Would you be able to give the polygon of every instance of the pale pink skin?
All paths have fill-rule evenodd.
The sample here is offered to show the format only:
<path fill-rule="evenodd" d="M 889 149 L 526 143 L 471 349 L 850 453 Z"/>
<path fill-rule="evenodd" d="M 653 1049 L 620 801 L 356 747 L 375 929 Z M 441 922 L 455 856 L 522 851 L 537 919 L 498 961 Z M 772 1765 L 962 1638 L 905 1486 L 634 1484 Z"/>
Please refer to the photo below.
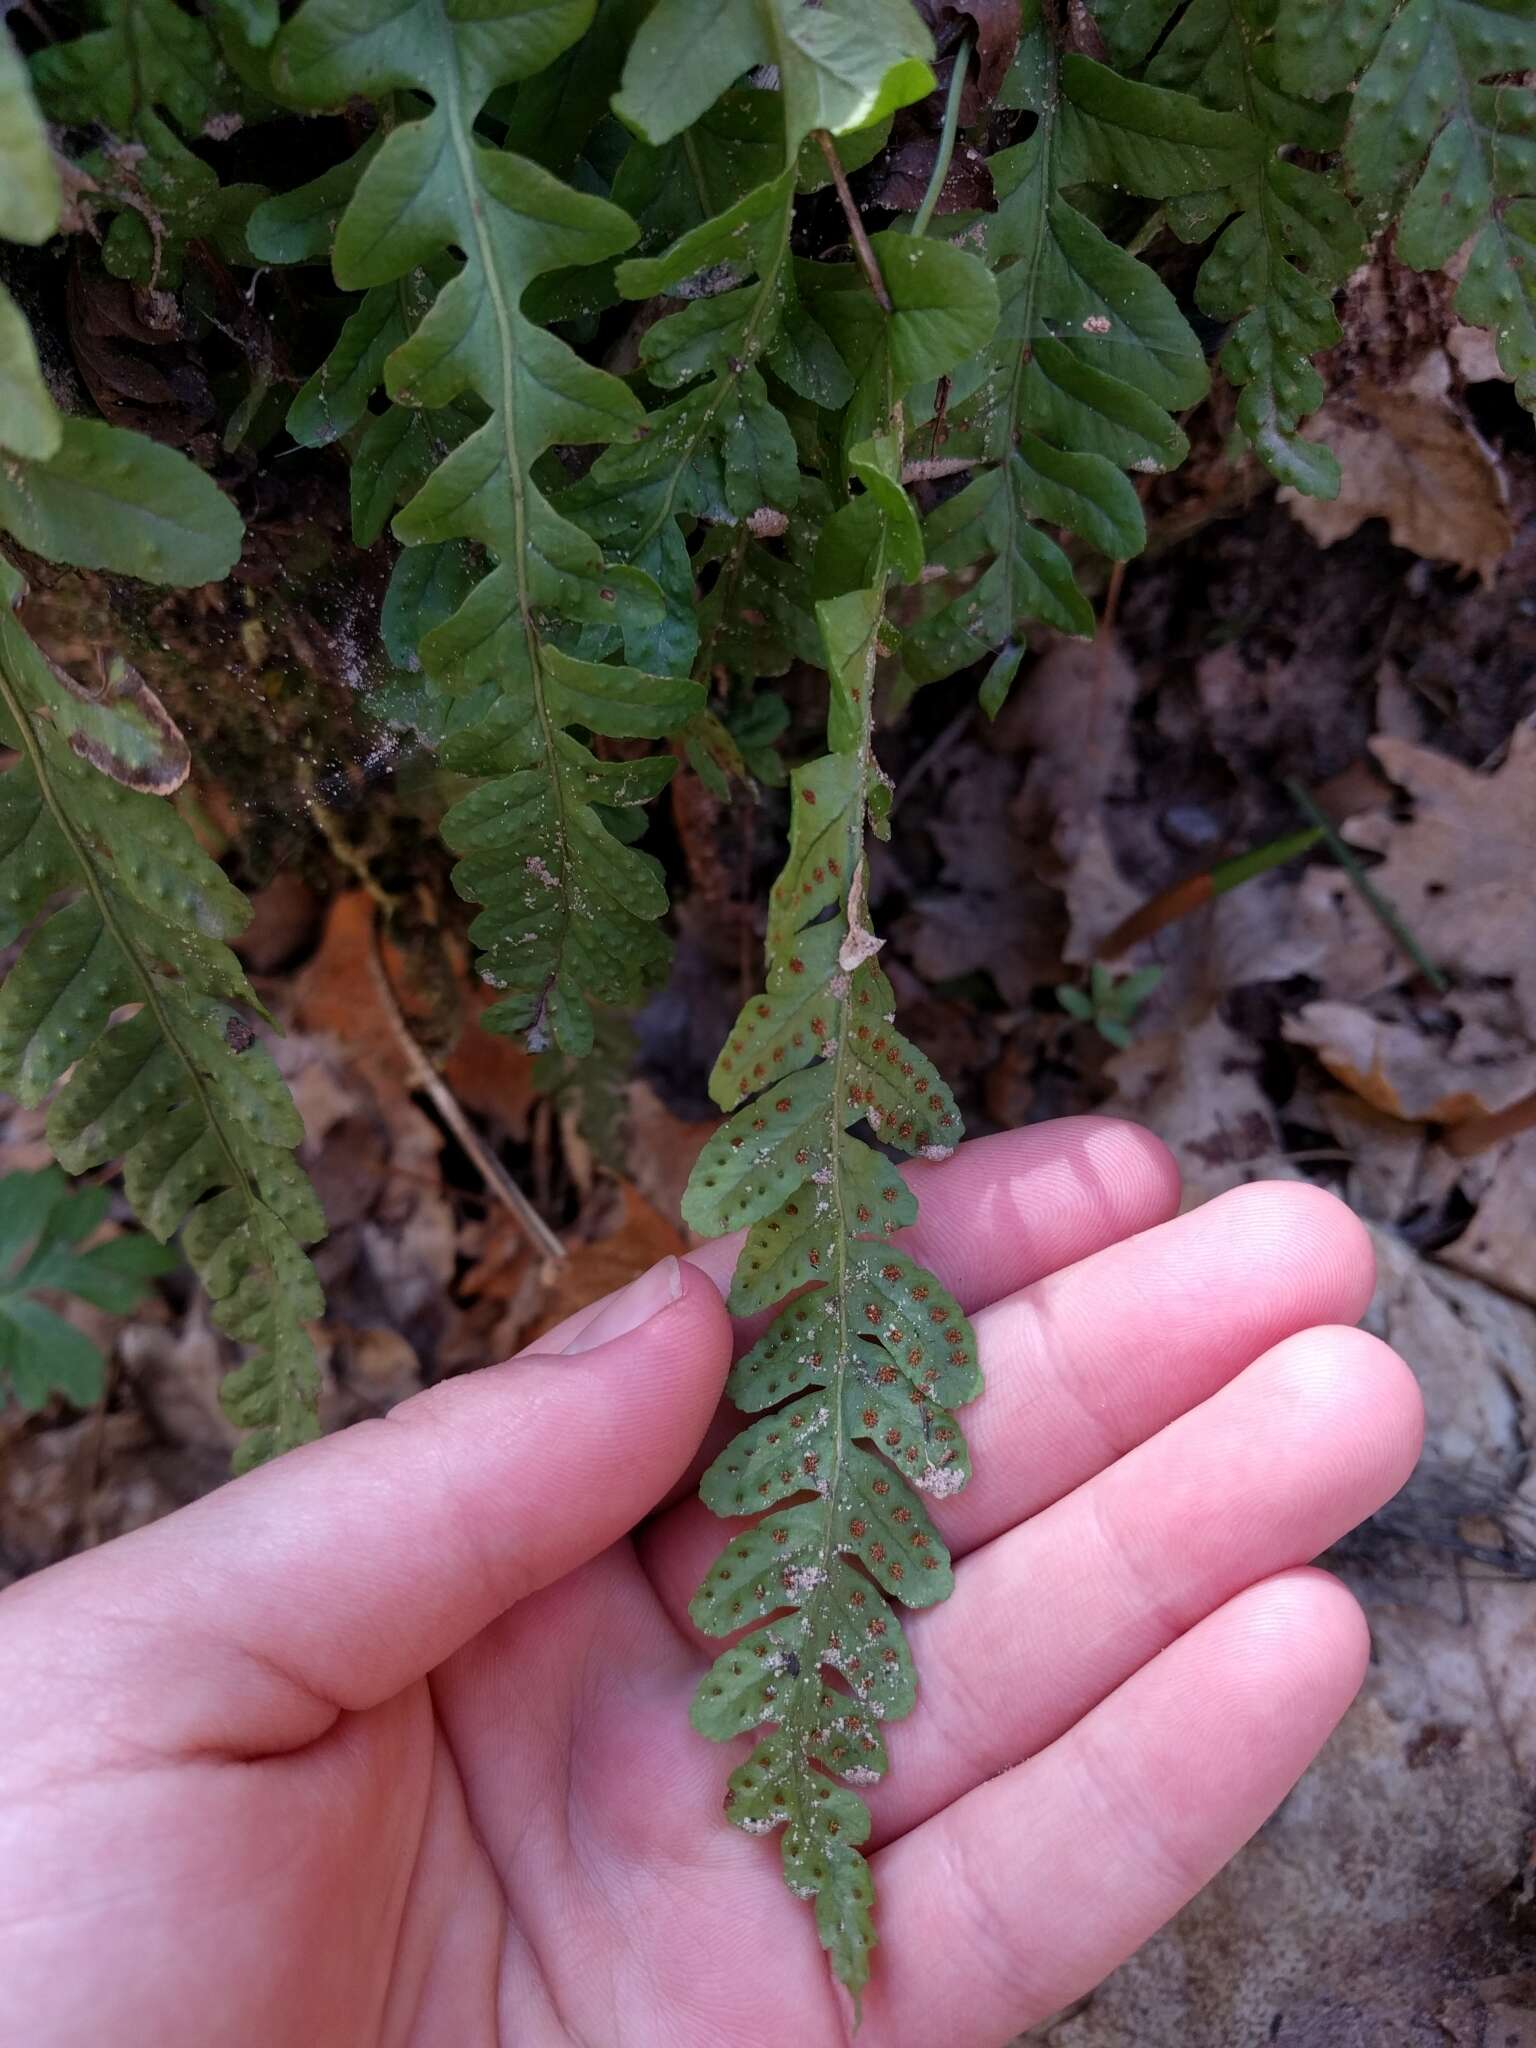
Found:
<path fill-rule="evenodd" d="M 776 1843 L 748 1838 L 721 1817 L 729 1750 L 692 1734 L 686 1707 L 707 1653 L 683 1612 L 721 1529 L 687 1493 L 713 1425 L 733 1336 L 716 1287 L 730 1250 L 711 1246 L 682 1269 L 669 1264 L 503 1366 L 452 1382 L 0 1595 L 0 2038 L 33 2047 L 288 2048 L 590 2044 L 590 2048 L 838 2048 L 851 2024 L 804 1907 L 781 1886 Z M 1246 1187 L 1176 1220 L 1177 1175 L 1157 1141 L 1120 1122 L 1083 1119 L 978 1142 L 914 1175 L 924 1214 L 911 1242 L 975 1314 L 988 1390 L 964 1415 L 977 1477 L 935 1512 L 959 1560 L 954 1598 L 912 1621 L 920 1705 L 890 1736 L 892 1775 L 871 1792 L 880 1933 L 859 2048 L 989 2048 L 1088 1989 L 1194 1894 L 1273 1810 L 1326 1738 L 1362 1680 L 1367 1628 L 1350 1593 L 1306 1562 L 1391 1496 L 1415 1463 L 1422 1422 L 1416 1383 L 1394 1353 L 1352 1328 L 1372 1283 L 1365 1233 L 1329 1195 L 1289 1182 Z"/>

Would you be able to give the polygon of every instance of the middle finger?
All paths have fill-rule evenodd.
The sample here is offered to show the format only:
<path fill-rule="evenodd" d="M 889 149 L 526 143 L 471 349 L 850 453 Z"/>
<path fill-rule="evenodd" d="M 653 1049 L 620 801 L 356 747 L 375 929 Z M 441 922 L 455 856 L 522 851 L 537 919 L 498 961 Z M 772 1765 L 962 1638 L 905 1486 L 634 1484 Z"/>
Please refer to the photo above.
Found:
<path fill-rule="evenodd" d="M 1329 1194 L 1301 1183 L 1270 1182 L 1245 1186 L 1042 1279 L 974 1317 L 986 1390 L 960 1414 L 975 1468 L 971 1483 L 938 1511 L 941 1532 L 957 1558 L 1066 1494 L 1224 1385 L 1263 1351 L 1302 1328 L 1357 1320 L 1369 1298 L 1373 1271 L 1369 1240 L 1359 1223 Z M 687 1604 L 732 1528 L 691 1498 L 658 1519 L 642 1539 L 642 1559 L 670 1616 L 688 1632 Z"/>

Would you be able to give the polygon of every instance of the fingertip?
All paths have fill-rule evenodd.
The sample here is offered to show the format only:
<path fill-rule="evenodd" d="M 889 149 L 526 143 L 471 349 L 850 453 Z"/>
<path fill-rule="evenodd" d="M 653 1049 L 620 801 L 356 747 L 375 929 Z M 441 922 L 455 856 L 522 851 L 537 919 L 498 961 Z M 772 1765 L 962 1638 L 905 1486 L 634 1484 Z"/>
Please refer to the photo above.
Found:
<path fill-rule="evenodd" d="M 1310 1300 L 1329 1303 L 1330 1320 L 1352 1322 L 1365 1313 L 1375 1285 L 1375 1251 L 1368 1229 L 1342 1200 L 1317 1184 L 1301 1180 L 1274 1179 L 1251 1182 L 1215 1197 L 1208 1208 L 1223 1215 L 1229 1228 L 1251 1241 L 1254 1252 L 1269 1255 L 1296 1278 Z"/>
<path fill-rule="evenodd" d="M 1108 1179 L 1119 1176 L 1123 1184 L 1123 1208 L 1136 1211 L 1145 1219 L 1134 1226 L 1140 1230 L 1170 1219 L 1178 1213 L 1183 1199 L 1182 1173 L 1175 1155 L 1165 1142 L 1147 1127 L 1121 1119 L 1101 1116 L 1069 1120 L 1085 1125 L 1085 1148 L 1090 1156 L 1103 1154 Z"/>
<path fill-rule="evenodd" d="M 1221 1610 L 1227 1706 L 1234 1725 L 1285 1727 L 1297 1770 L 1319 1748 L 1360 1690 L 1370 1659 L 1370 1627 L 1358 1599 L 1335 1575 L 1311 1565 L 1283 1571 L 1246 1589 Z"/>
<path fill-rule="evenodd" d="M 1365 1492 L 1358 1501 L 1360 1517 L 1376 1511 L 1408 1481 L 1421 1453 L 1424 1430 L 1424 1404 L 1418 1381 L 1401 1356 L 1383 1341 L 1351 1324 L 1324 1324 L 1305 1329 L 1282 1341 L 1254 1368 L 1279 1412 L 1279 1428 L 1289 1429 L 1299 1422 L 1316 1446 L 1315 1465 L 1320 1472 L 1349 1472 L 1364 1480 Z"/>
<path fill-rule="evenodd" d="M 930 1264 L 969 1312 L 1176 1215 L 1180 1199 L 1179 1173 L 1171 1152 L 1150 1131 L 1122 1119 L 1081 1115 L 967 1141 L 947 1162 L 917 1164 L 906 1171 L 921 1206 L 918 1224 L 900 1240 L 925 1264 Z"/>

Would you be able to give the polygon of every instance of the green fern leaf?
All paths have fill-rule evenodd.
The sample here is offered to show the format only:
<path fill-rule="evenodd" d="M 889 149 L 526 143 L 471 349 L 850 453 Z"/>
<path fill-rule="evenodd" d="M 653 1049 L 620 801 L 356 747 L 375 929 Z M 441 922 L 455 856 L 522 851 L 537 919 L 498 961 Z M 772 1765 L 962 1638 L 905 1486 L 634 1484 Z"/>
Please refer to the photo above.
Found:
<path fill-rule="evenodd" d="M 940 1499 L 964 1484 L 969 1464 L 950 1407 L 980 1390 L 973 1339 L 962 1312 L 936 1280 L 883 1240 L 917 1213 L 901 1176 L 851 1128 L 859 1123 L 909 1152 L 947 1153 L 962 1133 L 952 1099 L 929 1063 L 888 1021 L 894 1002 L 865 919 L 864 833 L 883 793 L 870 739 L 872 681 L 885 600 L 868 587 L 818 605 L 831 684 L 830 752 L 791 779 L 791 853 L 773 895 L 767 990 L 747 1005 L 710 1080 L 715 1100 L 735 1113 L 701 1154 L 683 1206 L 692 1228 L 711 1233 L 747 1226 L 729 1305 L 749 1314 L 806 1285 L 732 1371 L 728 1395 L 748 1412 L 772 1409 L 721 1453 L 702 1481 L 705 1503 L 724 1516 L 767 1514 L 729 1542 L 692 1604 L 696 1624 L 715 1635 L 757 1625 L 717 1659 L 694 1700 L 694 1725 L 719 1740 L 774 1722 L 775 1730 L 731 1776 L 726 1809 L 750 1833 L 785 1825 L 782 1858 L 790 1889 L 815 1899 L 818 1929 L 839 1976 L 856 1994 L 868 1977 L 873 1892 L 859 1847 L 869 1828 L 863 1802 L 835 1782 L 868 1783 L 888 1765 L 879 1725 L 911 1711 L 915 1679 L 892 1600 L 919 1606 L 944 1597 L 953 1582 L 947 1553 L 914 1488 Z"/>
<path fill-rule="evenodd" d="M 502 696 L 491 722 L 455 744 L 460 768 L 516 782 L 515 823 L 457 884 L 517 929 L 526 917 L 527 945 L 497 939 L 495 972 L 510 992 L 497 1017 L 553 1030 L 566 1050 L 580 1049 L 592 1031 L 587 997 L 656 972 L 664 955 L 657 933 L 637 945 L 630 922 L 590 923 L 586 881 L 621 867 L 622 850 L 591 805 L 611 779 L 629 805 L 644 778 L 600 768 L 562 725 L 562 681 L 544 630 L 546 616 L 635 631 L 663 616 L 652 579 L 625 565 L 606 565 L 591 538 L 554 507 L 532 475 L 538 456 L 556 442 L 638 441 L 643 431 L 639 404 L 618 380 L 588 365 L 522 310 L 527 287 L 547 271 L 599 262 L 633 242 L 633 223 L 606 201 L 573 192 L 536 164 L 489 148 L 476 133 L 476 116 L 496 87 L 534 76 L 574 42 L 591 16 L 586 0 L 565 0 L 533 12 L 508 0 L 460 17 L 427 0 L 400 9 L 383 1 L 310 0 L 278 36 L 274 67 L 284 90 L 304 105 L 336 105 L 353 93 L 419 90 L 431 96 L 431 113 L 395 127 L 366 167 L 336 231 L 334 270 L 345 288 L 383 288 L 461 248 L 465 263 L 384 363 L 386 386 L 396 403 L 438 409 L 472 396 L 487 415 L 431 473 L 393 523 L 405 544 L 479 541 L 496 562 L 455 612 L 425 635 L 419 657 L 440 685 L 463 695 L 492 682 Z M 489 797 L 479 811 L 459 809 L 454 830 L 490 846 Z M 533 886 L 542 896 L 514 911 L 506 896 Z M 643 893 L 647 925 L 660 907 L 653 888 Z M 611 898 L 600 888 L 589 901 L 603 914 Z M 506 862 L 499 888 L 485 863 Z"/>
<path fill-rule="evenodd" d="M 0 237 L 20 243 L 39 245 L 58 230 L 61 192 L 43 123 L 33 97 L 27 72 L 6 27 L 0 21 Z M 44 461 L 58 449 L 62 431 L 59 415 L 43 378 L 29 324 L 9 292 L 0 283 L 0 449 L 33 461 Z"/>
<path fill-rule="evenodd" d="M 1439 269 L 1468 241 L 1474 242 L 1454 304 L 1464 320 L 1494 332 L 1500 362 L 1526 406 L 1536 406 L 1536 163 L 1530 138 L 1536 133 L 1536 91 L 1520 80 L 1536 69 L 1536 15 L 1523 0 L 1502 4 L 1473 0 L 1351 0 L 1341 11 L 1312 0 L 1283 0 L 1275 31 L 1279 73 L 1291 91 L 1314 96 L 1351 91 L 1345 154 L 1355 187 L 1383 213 L 1399 217 L 1396 253 L 1416 270 Z"/>
<path fill-rule="evenodd" d="M 483 952 L 482 973 L 507 996 L 484 1015 L 492 1028 L 530 1032 L 535 1050 L 550 1040 L 577 1056 L 591 1049 L 593 1026 L 590 1002 L 629 1003 L 665 968 L 664 941 L 654 922 L 667 907 L 662 870 L 655 858 L 622 843 L 598 810 L 620 814 L 655 797 L 676 767 L 672 756 L 600 764 L 566 729 L 575 724 L 616 737 L 657 738 L 680 727 L 703 706 L 705 690 L 694 682 L 582 661 L 551 646 L 542 649 L 542 696 L 553 748 L 510 698 L 501 697 L 484 723 L 443 745 L 445 766 L 490 777 L 449 811 L 442 828 L 447 844 L 462 857 L 453 877 L 461 894 L 486 906 L 470 930 Z"/>
<path fill-rule="evenodd" d="M 647 9 L 647 0 L 598 0 L 590 24 L 581 40 L 516 89 L 502 138 L 504 148 L 561 175 L 570 175 L 596 126 L 608 112 L 609 100 L 618 86 L 632 38 Z"/>
<path fill-rule="evenodd" d="M 687 170 L 699 196 L 730 203 L 688 227 L 664 253 L 619 264 L 615 284 L 625 298 L 675 297 L 682 307 L 646 329 L 639 348 L 646 375 L 661 390 L 692 389 L 649 416 L 643 444 L 609 451 L 564 502 L 573 515 L 608 548 L 657 579 L 668 613 L 653 634 L 626 642 L 629 657 L 685 672 L 697 651 L 691 567 L 684 532 L 697 519 L 730 523 L 794 506 L 801 485 L 791 425 L 767 392 L 765 368 L 810 404 L 841 408 L 855 389 L 846 361 L 798 293 L 790 243 L 797 189 L 828 177 L 819 160 L 808 181 L 800 154 L 811 126 L 864 127 L 910 93 L 927 89 L 927 68 L 912 69 L 913 52 L 928 52 L 926 32 L 903 0 L 865 16 L 859 35 L 842 9 L 821 10 L 816 23 L 776 0 L 746 0 L 728 17 L 723 45 L 701 50 L 683 90 L 700 117 L 742 69 L 722 48 L 772 49 L 789 68 L 775 93 L 732 93 L 717 114 L 713 162 L 696 145 L 687 152 Z M 670 2 L 653 13 L 631 51 L 615 107 L 656 148 L 681 130 L 674 82 L 657 78 L 656 40 L 684 32 L 698 9 Z M 782 138 L 770 176 L 762 177 L 775 128 Z"/>
<path fill-rule="evenodd" d="M 784 355 L 785 316 L 794 299 L 790 239 L 795 193 L 795 173 L 789 168 L 683 235 L 663 256 L 626 261 L 617 270 L 618 290 L 631 299 L 674 293 L 684 305 L 646 330 L 640 354 L 649 379 L 664 391 L 691 385 L 686 395 L 648 415 L 643 441 L 607 451 L 562 501 L 563 508 L 617 557 L 653 576 L 666 602 L 666 614 L 649 632 L 626 637 L 629 656 L 685 673 L 694 657 L 693 573 L 683 533 L 697 519 L 734 523 L 765 509 L 793 506 L 800 483 L 795 443 L 786 420 L 768 396 L 760 364 Z"/>
<path fill-rule="evenodd" d="M 748 1833 L 778 1829 L 786 1884 L 813 1902 L 819 1935 L 840 1980 L 859 1998 L 875 1940 L 872 1881 L 860 1849 L 870 1822 L 856 1791 L 888 1767 L 880 1724 L 911 1711 L 915 1680 L 894 1601 L 921 1607 L 952 1588 L 949 1556 L 920 1496 L 942 1499 L 963 1485 L 970 1467 L 952 1408 L 980 1391 L 974 1339 L 963 1313 L 939 1283 L 887 1240 L 917 1213 L 904 1179 L 855 1127 L 906 1153 L 945 1157 L 963 1135 L 954 1100 L 926 1057 L 898 1031 L 867 908 L 866 831 L 885 835 L 890 789 L 873 755 L 873 705 L 889 581 L 922 574 L 918 528 L 901 487 L 903 404 L 910 384 L 943 375 L 987 334 L 996 305 L 973 259 L 939 244 L 893 236 L 875 238 L 889 314 L 853 267 L 812 280 L 806 297 L 837 339 L 854 334 L 875 431 L 850 452 L 850 471 L 864 487 L 832 516 L 847 529 L 816 567 L 824 587 L 856 572 L 868 580 L 825 594 L 814 607 L 829 682 L 828 753 L 792 776 L 789 857 L 770 898 L 767 987 L 747 1004 L 711 1076 L 711 1095 L 731 1116 L 701 1152 L 683 1201 L 684 1219 L 703 1234 L 746 1229 L 728 1305 L 749 1314 L 793 1296 L 731 1373 L 728 1396 L 759 1415 L 709 1467 L 701 1496 L 722 1517 L 762 1516 L 730 1539 L 691 1604 L 693 1619 L 707 1633 L 736 1636 L 698 1687 L 692 1714 L 698 1731 L 718 1741 L 773 1727 L 730 1778 L 726 1811 Z M 856 286 L 873 314 L 854 311 Z"/>
<path fill-rule="evenodd" d="M 149 1279 L 175 1266 L 175 1256 L 153 1240 L 130 1234 L 84 1249 L 80 1248 L 105 1218 L 109 1200 L 104 1188 L 72 1189 L 56 1167 L 10 1174 L 0 1178 L 0 1395 L 9 1392 L 24 1411 L 36 1410 L 56 1391 L 81 1408 L 101 1399 L 105 1364 L 95 1344 L 80 1330 L 34 1297 L 39 1289 L 69 1294 L 115 1314 L 129 1314 L 143 1298 Z"/>
<path fill-rule="evenodd" d="M 102 244 L 103 265 L 115 275 L 164 286 L 179 284 L 187 242 L 206 241 L 229 261 L 249 261 L 244 223 L 266 190 L 254 184 L 221 185 L 216 172 L 190 148 L 216 117 L 246 121 L 274 111 L 269 101 L 246 85 L 227 63 L 208 23 L 167 0 L 98 0 L 87 12 L 100 26 L 38 51 L 30 67 L 43 110 L 54 122 L 87 131 L 108 130 L 115 144 L 88 152 L 81 163 L 93 182 L 95 204 L 116 211 Z"/>
<path fill-rule="evenodd" d="M 58 230 L 61 202 L 60 187 L 46 133 L 35 102 L 26 69 L 7 28 L 0 21 L 0 238 L 38 246 Z"/>
<path fill-rule="evenodd" d="M 63 431 L 60 416 L 44 381 L 29 323 L 8 291 L 0 283 L 0 449 L 29 462 L 44 462 L 58 451 Z"/>
<path fill-rule="evenodd" d="M 1222 369 L 1239 389 L 1238 424 L 1262 461 L 1280 481 L 1314 497 L 1336 496 L 1340 474 L 1332 454 L 1299 433 L 1304 419 L 1322 403 L 1323 386 L 1311 358 L 1340 338 L 1331 295 L 1363 254 L 1363 235 L 1348 202 L 1326 175 L 1288 160 L 1297 147 L 1327 154 L 1343 136 L 1344 108 L 1311 106 L 1282 86 L 1273 35 L 1276 0 L 1194 0 L 1181 12 L 1161 0 L 1102 9 L 1116 61 L 1132 64 L 1154 50 L 1143 71 L 1147 81 L 1229 117 L 1246 132 L 1246 160 L 1236 174 L 1211 181 L 1203 192 L 1185 186 L 1169 208 L 1170 222 L 1185 239 L 1197 240 L 1222 227 L 1197 281 L 1196 300 L 1202 311 L 1233 324 L 1221 358 Z"/>
<path fill-rule="evenodd" d="M 1061 526 L 1116 560 L 1139 553 L 1146 537 L 1139 500 L 1124 471 L 1158 472 L 1182 461 L 1187 444 L 1171 413 L 1199 402 L 1209 383 L 1203 352 L 1170 293 L 1149 268 L 1110 239 L 1077 203 L 1080 188 L 1121 186 L 1164 199 L 1206 190 L 1256 162 L 1256 146 L 1242 124 L 1073 56 L 1058 57 L 1036 13 L 1022 46 L 1015 97 L 1038 114 L 1031 137 L 991 159 L 999 210 L 984 222 L 987 256 L 996 269 L 1001 310 L 995 339 L 953 410 L 944 452 L 990 464 L 930 518 L 924 540 L 930 560 L 958 570 L 991 557 L 978 582 L 913 629 L 903 650 L 909 681 L 925 684 L 1000 649 L 982 689 L 994 715 L 1021 658 L 1031 620 L 1074 634 L 1092 633 L 1093 616 L 1064 551 L 1040 526 Z"/>
<path fill-rule="evenodd" d="M 304 1132 L 285 1085 L 240 1010 L 259 1006 L 226 942 L 248 919 L 248 907 L 170 805 L 128 784 L 149 775 L 144 705 L 130 703 L 115 737 L 105 725 L 108 709 L 74 698 L 13 617 L 23 584 L 0 562 L 0 700 L 18 761 L 0 781 L 0 901 L 13 934 L 41 917 L 0 989 L 0 1086 L 32 1105 L 57 1088 L 48 1117 L 49 1143 L 66 1170 L 80 1173 L 122 1157 L 126 1192 L 147 1227 L 162 1240 L 181 1225 L 184 1248 L 213 1298 L 218 1322 L 257 1353 L 232 1379 L 241 1423 L 254 1429 L 240 1455 L 247 1464 L 315 1434 L 318 1376 L 304 1322 L 321 1311 L 320 1289 L 300 1246 L 324 1234 L 323 1216 L 291 1154 Z M 49 899 L 66 886 L 81 893 L 47 915 Z"/>

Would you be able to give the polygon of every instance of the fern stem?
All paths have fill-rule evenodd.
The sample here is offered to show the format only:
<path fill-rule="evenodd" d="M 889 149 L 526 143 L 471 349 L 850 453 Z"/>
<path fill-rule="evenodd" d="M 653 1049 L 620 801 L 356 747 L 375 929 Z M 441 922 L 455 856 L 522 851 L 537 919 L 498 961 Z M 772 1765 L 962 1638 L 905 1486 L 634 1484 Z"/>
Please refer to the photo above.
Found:
<path fill-rule="evenodd" d="M 826 1383 L 835 1423 L 833 1464 L 827 1476 L 827 1508 L 819 1567 L 823 1578 L 807 1604 L 812 1631 L 821 1634 L 820 1610 L 831 1600 L 832 1568 L 839 1546 L 842 1477 L 848 1449 L 845 1394 L 846 1379 L 853 1363 L 855 1336 L 849 1325 L 851 1282 L 848 1266 L 848 1245 L 862 1231 L 844 1186 L 842 1149 L 836 1142 L 839 1109 L 848 1099 L 850 1048 L 855 1027 L 850 978 L 846 973 L 836 1011 L 837 1047 L 830 1101 L 833 1127 L 828 1148 L 832 1179 L 830 1194 L 839 1225 L 835 1234 L 836 1370 Z M 875 650 L 879 631 L 879 619 L 872 627 L 857 749 L 859 768 L 856 798 L 850 807 L 844 867 L 848 882 L 841 905 L 845 931 L 852 930 L 852 910 L 864 861 L 864 835 L 872 755 Z M 873 581 L 883 587 L 885 572 L 882 548 Z M 806 1776 L 813 1768 L 807 1756 Z M 900 409 L 895 414 L 900 434 Z"/>
<path fill-rule="evenodd" d="M 181 1042 L 162 997 L 157 980 L 141 956 L 101 880 L 93 854 L 54 787 L 45 752 L 40 745 L 28 709 L 13 684 L 4 664 L 0 661 L 0 698 L 11 718 L 42 797 L 56 825 L 75 858 L 85 887 L 106 929 L 131 968 L 161 1034 L 186 1073 L 190 1087 L 228 1169 L 231 1183 L 253 1214 L 262 1204 L 229 1140 L 203 1076 Z"/>
<path fill-rule="evenodd" d="M 368 963 L 388 1027 L 402 1053 L 415 1084 L 426 1093 L 491 1192 L 542 1256 L 558 1264 L 568 1258 L 567 1250 L 474 1127 L 455 1096 L 426 1055 L 403 1014 L 383 957 L 378 916 L 370 924 Z"/>
<path fill-rule="evenodd" d="M 969 36 L 963 36 L 957 48 L 945 106 L 938 150 L 928 184 L 919 207 L 911 222 L 910 233 L 919 237 L 926 232 L 949 174 L 958 132 L 960 109 L 968 74 L 971 49 Z"/>

